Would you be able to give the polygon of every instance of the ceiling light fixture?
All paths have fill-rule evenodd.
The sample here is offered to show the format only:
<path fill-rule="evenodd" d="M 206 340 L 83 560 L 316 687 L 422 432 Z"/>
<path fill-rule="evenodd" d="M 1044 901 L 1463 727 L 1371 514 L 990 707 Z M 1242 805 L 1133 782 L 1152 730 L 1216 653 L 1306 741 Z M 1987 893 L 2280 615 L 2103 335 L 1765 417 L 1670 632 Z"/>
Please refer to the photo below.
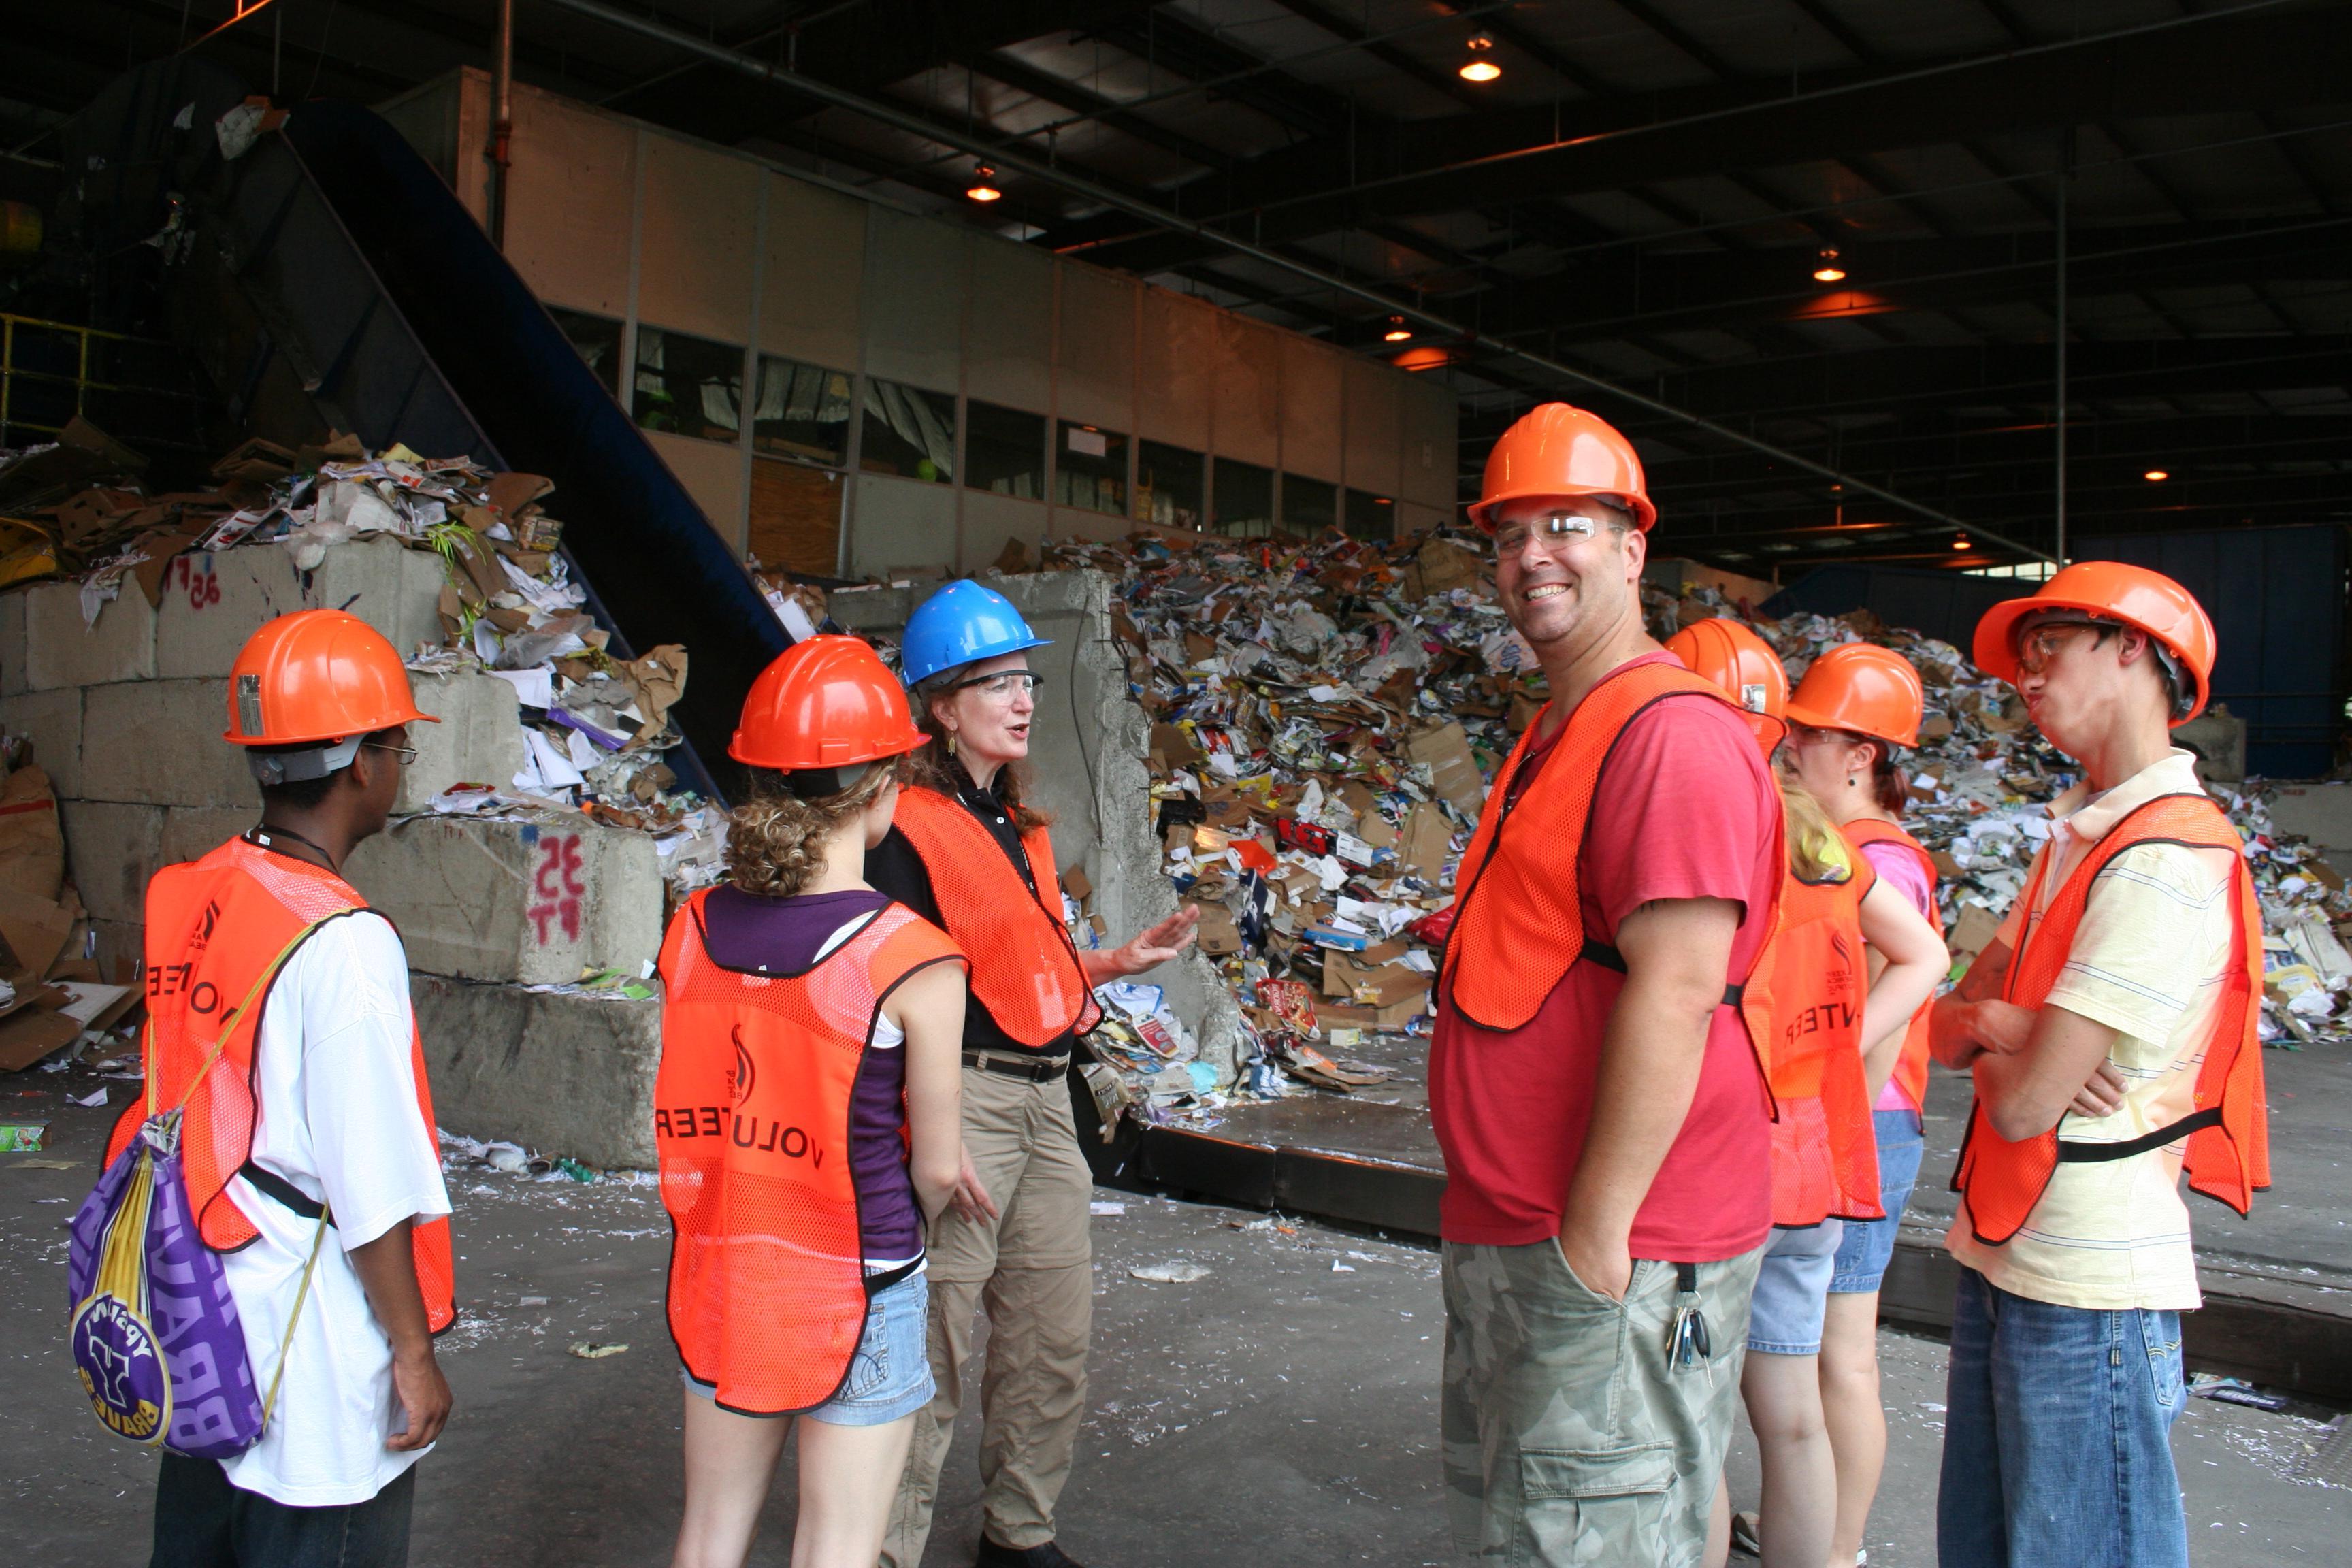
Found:
<path fill-rule="evenodd" d="M 1503 72 L 1491 57 L 1495 42 L 1488 35 L 1475 32 L 1466 40 L 1465 47 L 1470 52 L 1468 59 L 1459 68 L 1458 75 L 1463 79 L 1478 84 L 1496 80 Z"/>
<path fill-rule="evenodd" d="M 2144 479 L 2150 482 L 2162 482 L 2170 477 L 2168 471 L 2161 468 L 2152 468 L 2146 471 L 2143 475 Z"/>
<path fill-rule="evenodd" d="M 993 183 L 997 174 L 992 165 L 982 163 L 974 167 L 972 178 L 973 182 L 965 193 L 968 198 L 977 203 L 992 203 L 1001 199 L 1003 194 Z"/>
<path fill-rule="evenodd" d="M 1817 281 L 1830 283 L 1843 281 L 1848 274 L 1839 264 L 1839 251 L 1833 247 L 1824 247 L 1819 252 L 1816 268 L 1811 276 Z"/>
<path fill-rule="evenodd" d="M 1972 541 L 1965 535 L 1955 540 L 1953 549 L 1959 551 L 1967 551 L 1973 548 Z"/>
<path fill-rule="evenodd" d="M 1388 329 L 1383 335 L 1383 341 L 1389 342 L 1400 342 L 1409 340 L 1412 335 L 1402 316 L 1392 316 L 1388 319 Z"/>

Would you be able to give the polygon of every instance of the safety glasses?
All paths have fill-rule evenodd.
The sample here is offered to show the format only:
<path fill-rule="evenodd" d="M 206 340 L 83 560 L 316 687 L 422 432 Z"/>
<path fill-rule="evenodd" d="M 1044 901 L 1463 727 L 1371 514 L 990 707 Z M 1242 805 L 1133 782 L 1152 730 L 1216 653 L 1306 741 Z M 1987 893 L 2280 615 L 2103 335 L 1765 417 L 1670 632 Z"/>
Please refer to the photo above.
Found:
<path fill-rule="evenodd" d="M 1044 681 L 1037 672 L 1026 670 L 1012 670 L 969 678 L 953 683 L 950 690 L 975 689 L 989 700 L 1009 701 L 1017 694 L 1033 696 Z"/>

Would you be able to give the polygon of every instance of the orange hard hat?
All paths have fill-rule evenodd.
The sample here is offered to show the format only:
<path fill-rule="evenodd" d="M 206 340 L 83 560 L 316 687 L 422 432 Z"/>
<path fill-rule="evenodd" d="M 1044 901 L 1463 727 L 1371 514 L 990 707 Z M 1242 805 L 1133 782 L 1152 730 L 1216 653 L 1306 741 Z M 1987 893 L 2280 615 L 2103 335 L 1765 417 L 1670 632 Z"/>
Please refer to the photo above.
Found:
<path fill-rule="evenodd" d="M 1916 746 L 1924 703 L 1923 684 L 1915 668 L 1903 655 L 1875 644 L 1854 642 L 1833 647 L 1813 661 L 1787 703 L 1786 717 L 1793 722 L 1816 729 L 1849 731 L 1903 747 Z"/>
<path fill-rule="evenodd" d="M 1492 509 L 1509 500 L 1596 495 L 1620 501 L 1634 513 L 1638 527 L 1646 532 L 1656 522 L 1656 509 L 1647 496 L 1643 465 L 1628 438 L 1595 414 L 1561 403 L 1547 403 L 1537 407 L 1512 425 L 1496 442 L 1486 461 L 1480 500 L 1468 509 L 1472 522 L 1492 533 Z"/>
<path fill-rule="evenodd" d="M 1773 650 L 1748 625 L 1717 616 L 1697 622 L 1677 631 L 1664 645 L 1694 673 L 1715 685 L 1743 710 L 1768 757 L 1786 733 L 1785 713 L 1790 690 L 1784 667 Z"/>
<path fill-rule="evenodd" d="M 866 641 L 844 635 L 824 635 L 803 640 L 775 658 L 754 680 L 728 751 L 730 757 L 748 765 L 787 773 L 839 767 L 901 754 L 923 744 L 928 738 L 914 725 L 906 689 Z"/>
<path fill-rule="evenodd" d="M 2176 662 L 2188 688 L 2168 720 L 2175 727 L 2197 717 L 2208 700 L 2218 644 L 2211 621 L 2195 597 L 2174 580 L 2144 567 L 2116 562 L 2089 561 L 2063 567 L 2030 596 L 1998 603 L 1980 618 L 1974 634 L 1973 655 L 1978 667 L 2013 684 L 2019 676 L 2016 639 L 2022 626 L 2040 619 L 2112 624 L 2142 630 Z"/>
<path fill-rule="evenodd" d="M 280 616 L 263 625 L 247 642 L 234 662 L 228 683 L 226 740 L 241 746 L 279 746 L 337 742 L 417 721 L 440 721 L 415 706 L 407 670 L 394 646 L 372 626 L 344 612 L 321 608 Z"/>

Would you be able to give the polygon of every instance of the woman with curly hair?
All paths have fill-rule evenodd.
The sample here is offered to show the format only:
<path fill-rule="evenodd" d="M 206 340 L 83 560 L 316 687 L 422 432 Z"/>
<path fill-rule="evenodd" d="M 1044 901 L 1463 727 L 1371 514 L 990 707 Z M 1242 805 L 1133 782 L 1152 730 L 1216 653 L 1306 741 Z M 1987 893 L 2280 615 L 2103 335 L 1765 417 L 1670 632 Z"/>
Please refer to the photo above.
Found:
<path fill-rule="evenodd" d="M 824 636 L 788 649 L 754 683 L 729 753 L 751 770 L 753 789 L 730 823 L 726 883 L 693 895 L 671 921 L 659 963 L 667 993 L 655 1124 L 664 1203 L 675 1224 L 667 1315 L 684 1365 L 686 1506 L 673 1568 L 738 1568 L 745 1561 L 788 1429 L 799 1426 L 796 1568 L 872 1568 L 917 1416 L 934 1393 L 926 1351 L 926 1237 L 957 1181 L 965 962 L 950 937 L 866 883 L 865 855 L 890 828 L 903 756 L 924 744 L 898 683 L 866 643 Z"/>
<path fill-rule="evenodd" d="M 1054 1508 L 1068 1475 L 1083 1409 L 1093 1289 L 1087 1207 L 1093 1179 L 1078 1143 L 1066 1074 L 1076 1038 L 1100 1017 L 1091 988 L 1173 959 L 1192 937 L 1197 911 L 1174 914 L 1114 951 L 1078 951 L 1068 935 L 1047 819 L 1022 799 L 1039 676 L 1028 668 L 1028 651 L 1044 645 L 1003 596 L 968 580 L 949 584 L 917 610 L 905 631 L 903 675 L 913 689 L 917 721 L 934 742 L 918 753 L 891 831 L 869 861 L 874 885 L 941 925 L 971 959 L 971 995 L 962 1031 L 964 1157 L 951 1207 L 934 1239 L 929 1353 L 938 1393 L 918 1427 L 881 1561 L 892 1568 L 918 1568 L 928 1536 L 941 1461 L 958 1414 L 976 1310 L 984 1303 L 991 1325 L 980 1452 L 983 1508 L 978 1568 L 1076 1568 L 1055 1541 Z"/>

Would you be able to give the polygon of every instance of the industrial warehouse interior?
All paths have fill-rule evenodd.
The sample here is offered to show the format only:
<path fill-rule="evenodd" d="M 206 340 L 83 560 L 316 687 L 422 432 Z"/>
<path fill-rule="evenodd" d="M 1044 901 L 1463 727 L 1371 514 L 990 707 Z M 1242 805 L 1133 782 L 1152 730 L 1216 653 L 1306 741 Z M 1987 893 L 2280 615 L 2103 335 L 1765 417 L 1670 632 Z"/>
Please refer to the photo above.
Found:
<path fill-rule="evenodd" d="M 42 1563 L 1855 1563 L 2337 1561 L 2352 1505 L 2352 1189 L 2338 1157 L 2352 1064 L 2352 3 L 2289 0 L 84 0 L 0 11 L 0 1211 L 18 1266 L 0 1291 L 16 1538 Z M 1614 1311 L 1688 1419 L 1567 1421 L 1580 1390 L 1647 1375 L 1510 1340 L 1536 1277 L 1561 1321 Z M 2032 1500 L 2114 1490 L 2084 1357 L 1992 1313 L 2147 1344 L 2130 1496 L 2057 1522 Z M 853 1006 L 768 1001 L 872 940 L 940 948 Z M 200 1438 L 198 1319 L 236 1346 L 251 1432 Z M 771 1169 L 792 1117 L 847 1145 L 834 1173 Z M 805 1397 L 756 1393 L 756 1368 L 823 1342 Z M 1663 1046 L 1670 952 L 1705 1005 Z M 826 899 L 855 899 L 803 944 L 751 950 Z M 905 1291 L 918 1303 L 894 1373 L 877 1345 Z M 794 1283 L 828 1246 L 848 1307 Z"/>

